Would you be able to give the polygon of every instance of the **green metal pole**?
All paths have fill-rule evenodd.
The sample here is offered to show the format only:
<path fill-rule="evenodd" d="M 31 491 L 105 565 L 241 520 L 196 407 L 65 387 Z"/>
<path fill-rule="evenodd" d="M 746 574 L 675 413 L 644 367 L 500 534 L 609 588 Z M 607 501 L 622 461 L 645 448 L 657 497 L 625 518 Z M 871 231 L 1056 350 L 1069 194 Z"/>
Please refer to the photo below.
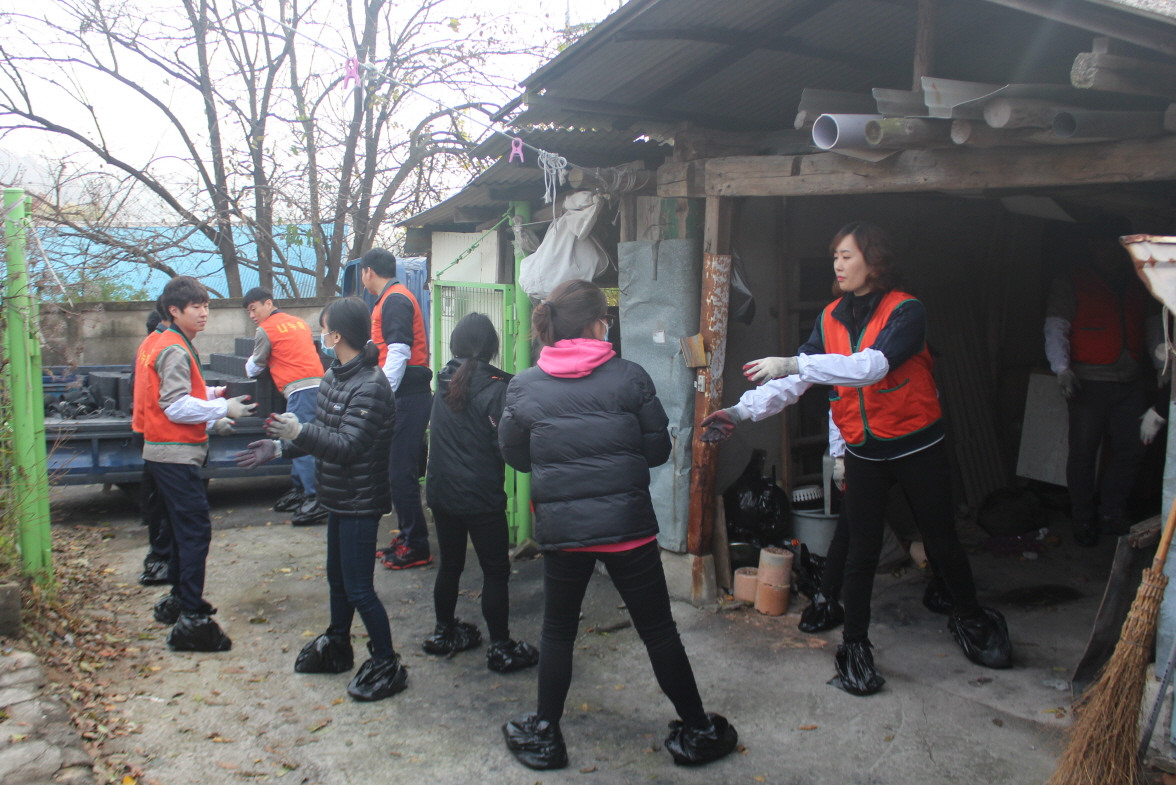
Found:
<path fill-rule="evenodd" d="M 39 302 L 30 289 L 31 330 L 29 335 L 31 399 L 34 403 L 32 408 L 34 457 L 33 497 L 36 524 L 41 533 L 41 552 L 45 578 L 52 582 L 52 541 L 46 435 L 44 417 L 44 407 L 39 403 L 44 401 L 43 349 L 40 338 Z M 27 217 L 32 214 L 32 197 L 26 197 L 25 212 Z"/>
<path fill-rule="evenodd" d="M 47 502 L 47 480 L 44 456 L 44 432 L 42 423 L 40 434 L 41 448 L 37 449 L 37 431 L 35 411 L 43 407 L 43 396 L 34 397 L 35 389 L 40 390 L 39 343 L 36 338 L 24 251 L 25 229 L 25 195 L 22 189 L 4 189 L 4 235 L 7 265 L 6 334 L 12 439 L 12 474 L 11 481 L 13 513 L 18 523 L 19 541 L 25 572 L 47 582 L 50 576 L 48 555 L 51 549 Z M 36 368 L 37 384 L 33 384 L 33 343 L 38 343 Z"/>
<path fill-rule="evenodd" d="M 531 366 L 531 307 L 530 298 L 519 284 L 521 271 L 521 263 L 525 255 L 516 245 L 515 256 L 515 314 L 518 326 L 518 332 L 515 342 L 515 374 L 519 373 Z M 531 473 L 516 472 L 516 543 L 521 543 L 532 537 L 531 492 Z M 530 203 L 526 201 L 515 201 L 511 203 L 512 213 L 525 224 L 530 222 L 532 216 Z"/>

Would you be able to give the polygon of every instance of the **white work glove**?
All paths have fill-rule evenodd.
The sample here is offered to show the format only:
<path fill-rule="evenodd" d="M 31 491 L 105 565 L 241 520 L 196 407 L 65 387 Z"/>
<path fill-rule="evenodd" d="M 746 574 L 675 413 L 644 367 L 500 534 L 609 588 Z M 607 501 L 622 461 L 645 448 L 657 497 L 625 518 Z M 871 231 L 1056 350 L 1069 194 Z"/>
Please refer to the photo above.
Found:
<path fill-rule="evenodd" d="M 302 429 L 302 424 L 293 413 L 287 412 L 279 414 L 274 414 L 267 420 L 265 427 L 267 435 L 272 438 L 293 441 L 300 433 Z"/>
<path fill-rule="evenodd" d="M 839 491 L 844 492 L 845 462 L 843 457 L 838 457 L 834 459 L 834 464 L 832 476 L 832 481 Z"/>
<path fill-rule="evenodd" d="M 1157 413 L 1153 406 L 1141 418 L 1140 436 L 1141 442 L 1145 445 L 1150 445 L 1155 439 L 1166 420 Z"/>
<path fill-rule="evenodd" d="M 227 436 L 234 433 L 233 426 L 235 424 L 233 420 L 227 417 L 217 419 L 209 431 L 217 436 Z"/>
<path fill-rule="evenodd" d="M 258 404 L 245 404 L 250 396 L 246 395 L 242 395 L 228 399 L 227 413 L 227 417 L 234 420 L 243 417 L 251 416 Z"/>
<path fill-rule="evenodd" d="M 234 457 L 237 466 L 246 469 L 252 469 L 282 456 L 282 449 L 280 441 L 274 440 L 259 440 L 249 444 L 246 450 L 237 452 Z"/>
<path fill-rule="evenodd" d="M 800 370 L 798 357 L 767 357 L 749 363 L 743 366 L 743 372 L 746 378 L 757 384 L 761 384 L 772 379 L 798 374 Z"/>
<path fill-rule="evenodd" d="M 1077 398 L 1081 392 L 1082 388 L 1080 381 L 1072 370 L 1067 368 L 1057 374 L 1057 379 L 1061 393 L 1066 400 L 1073 400 Z"/>
<path fill-rule="evenodd" d="M 211 388 L 212 396 L 214 398 L 223 398 L 227 390 L 227 386 L 217 386 Z"/>

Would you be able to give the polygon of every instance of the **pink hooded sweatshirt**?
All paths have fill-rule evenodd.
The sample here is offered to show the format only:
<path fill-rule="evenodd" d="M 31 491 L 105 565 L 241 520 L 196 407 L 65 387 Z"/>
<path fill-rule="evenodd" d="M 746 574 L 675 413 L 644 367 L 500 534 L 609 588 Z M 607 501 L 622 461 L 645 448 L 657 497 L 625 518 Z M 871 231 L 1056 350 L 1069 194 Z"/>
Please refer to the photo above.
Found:
<path fill-rule="evenodd" d="M 571 379 L 582 378 L 589 375 L 598 367 L 617 355 L 609 342 L 587 338 L 578 338 L 559 341 L 542 349 L 537 364 L 540 369 L 552 376 Z M 620 552 L 634 549 L 656 540 L 655 536 L 641 538 L 617 543 L 565 549 L 576 552 Z"/>

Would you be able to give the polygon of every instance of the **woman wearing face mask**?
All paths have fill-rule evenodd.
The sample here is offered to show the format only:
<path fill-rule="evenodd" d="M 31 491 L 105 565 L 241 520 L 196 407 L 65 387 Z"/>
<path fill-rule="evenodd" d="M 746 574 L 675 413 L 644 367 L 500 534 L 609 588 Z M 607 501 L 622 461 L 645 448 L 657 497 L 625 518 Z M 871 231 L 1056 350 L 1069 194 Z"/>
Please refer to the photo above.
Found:
<path fill-rule="evenodd" d="M 876 693 L 885 682 L 875 669 L 868 634 L 873 579 L 882 546 L 885 505 L 892 485 L 899 482 L 910 503 L 933 571 L 948 587 L 952 604 L 949 628 L 969 660 L 990 668 L 1011 668 L 1011 645 L 1002 615 L 978 605 L 971 570 L 954 526 L 949 459 L 943 444 L 944 428 L 926 340 L 926 311 L 916 298 L 898 289 L 896 262 L 884 233 L 872 224 L 855 221 L 838 232 L 831 245 L 838 299 L 828 305 L 796 357 L 767 357 L 744 366 L 745 376 L 761 386 L 744 394 L 737 405 L 714 413 L 703 421 L 705 442 L 726 439 L 740 421 L 765 419 L 791 404 L 812 384 L 831 385 L 831 414 L 846 443 L 844 479 L 848 491 L 843 501 L 848 534 L 848 551 L 842 585 L 844 616 L 843 642 L 837 650 L 835 685 L 857 696 Z"/>
<path fill-rule="evenodd" d="M 326 632 L 307 644 L 296 658 L 296 673 L 342 673 L 352 669 L 351 625 L 358 610 L 369 636 L 368 648 L 371 655 L 348 686 L 348 695 L 359 701 L 373 701 L 388 697 L 407 687 L 407 673 L 393 647 L 387 612 L 373 589 L 374 553 L 380 518 L 393 509 L 387 479 L 389 451 L 395 419 L 395 399 L 387 379 L 378 366 L 378 352 L 370 340 L 370 317 L 366 304 L 355 296 L 332 301 L 320 315 L 323 352 L 335 360 L 319 384 L 315 422 L 303 424 L 291 413 L 273 415 L 265 426 L 272 440 L 254 442 L 236 456 L 238 465 L 249 469 L 280 456 L 314 455 L 316 459 L 316 479 L 319 501 L 329 512 L 327 531 L 327 574 L 330 602 L 330 624 Z"/>
<path fill-rule="evenodd" d="M 592 283 L 573 279 L 560 285 L 533 312 L 534 335 L 544 344 L 536 366 L 517 374 L 509 386 L 498 436 L 506 462 L 520 471 L 531 472 L 535 515 L 534 536 L 543 552 L 545 610 L 540 652 L 538 712 L 513 718 L 502 727 L 508 747 L 520 762 L 534 769 L 559 769 L 569 763 L 560 725 L 572 674 L 573 651 L 583 597 L 597 560 L 604 563 L 648 652 L 657 681 L 679 714 L 665 743 L 678 765 L 704 764 L 731 753 L 738 737 L 725 718 L 704 710 L 689 661 L 673 620 L 656 538 L 658 527 L 649 492 L 649 468 L 666 462 L 671 449 L 667 418 L 648 375 L 639 365 L 618 358 L 608 341 L 607 301 L 603 291 Z"/>

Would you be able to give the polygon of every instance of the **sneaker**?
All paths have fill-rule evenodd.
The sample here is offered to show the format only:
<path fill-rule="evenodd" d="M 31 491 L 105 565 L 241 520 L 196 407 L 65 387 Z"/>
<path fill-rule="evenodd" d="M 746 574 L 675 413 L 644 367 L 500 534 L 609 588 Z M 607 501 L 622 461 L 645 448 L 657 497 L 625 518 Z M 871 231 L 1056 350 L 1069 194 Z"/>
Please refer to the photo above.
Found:
<path fill-rule="evenodd" d="M 524 642 L 509 639 L 491 642 L 486 651 L 487 666 L 489 670 L 505 673 L 523 669 L 537 665 L 539 661 L 539 651 L 533 646 Z"/>
<path fill-rule="evenodd" d="M 389 556 L 394 553 L 405 544 L 405 537 L 404 533 L 398 531 L 386 548 L 377 549 L 376 554 L 377 559 L 384 559 L 386 555 Z"/>
<path fill-rule="evenodd" d="M 980 608 L 968 615 L 953 615 L 949 621 L 949 630 L 969 660 L 981 666 L 996 669 L 1012 668 L 1012 650 L 1006 623 L 1002 614 L 992 608 Z"/>
<path fill-rule="evenodd" d="M 337 635 L 329 632 L 315 638 L 303 648 L 297 657 L 294 667 L 294 672 L 303 674 L 320 673 L 342 673 L 352 670 L 354 660 L 353 650 L 349 635 Z"/>
<path fill-rule="evenodd" d="M 463 622 L 455 617 L 454 622 L 446 624 L 438 623 L 435 628 L 434 634 L 425 640 L 422 647 L 426 653 L 437 655 L 448 655 L 473 648 L 481 644 L 482 640 L 480 632 L 475 624 Z"/>
<path fill-rule="evenodd" d="M 841 625 L 844 621 L 844 610 L 836 598 L 827 597 L 818 591 L 812 598 L 812 602 L 803 610 L 798 626 L 799 630 L 806 633 L 816 633 L 833 629 Z"/>
<path fill-rule="evenodd" d="M 176 624 L 181 614 L 182 610 L 178 596 L 172 594 L 168 594 L 158 600 L 154 606 L 153 613 L 155 619 L 158 623 L 170 626 Z"/>
<path fill-rule="evenodd" d="M 173 649 L 179 651 L 218 652 L 231 650 L 232 642 L 209 614 L 194 614 L 183 612 L 168 637 L 167 644 Z"/>
<path fill-rule="evenodd" d="M 670 723 L 670 733 L 665 742 L 665 747 L 671 754 L 676 765 L 683 766 L 702 765 L 722 758 L 734 751 L 738 742 L 738 734 L 725 717 L 708 712 L 709 728 L 694 728 L 687 726 L 679 719 Z"/>
<path fill-rule="evenodd" d="M 295 487 L 280 497 L 274 504 L 272 510 L 278 512 L 291 512 L 295 511 L 302 505 L 304 498 L 303 491 L 299 488 Z"/>
<path fill-rule="evenodd" d="M 407 671 L 396 654 L 389 657 L 372 657 L 361 665 L 358 672 L 348 686 L 347 692 L 354 700 L 367 702 L 381 700 L 404 690 L 407 686 Z M 369 641 L 368 648 L 370 653 L 372 645 Z"/>
<path fill-rule="evenodd" d="M 954 604 L 950 593 L 944 580 L 938 576 L 933 576 L 926 587 L 922 601 L 925 608 L 937 614 L 950 615 L 953 610 Z"/>
<path fill-rule="evenodd" d="M 827 683 L 852 695 L 859 696 L 867 696 L 877 693 L 885 683 L 884 678 L 879 675 L 874 665 L 872 654 L 872 645 L 867 639 L 859 641 L 845 642 L 839 645 L 835 658 L 836 676 Z"/>
<path fill-rule="evenodd" d="M 307 526 L 323 524 L 327 521 L 329 512 L 317 502 L 317 496 L 307 496 L 290 521 L 293 526 Z"/>
<path fill-rule="evenodd" d="M 144 561 L 144 569 L 138 580 L 140 585 L 157 585 L 170 583 L 169 561 L 160 559 L 149 554 Z"/>
<path fill-rule="evenodd" d="M 551 770 L 565 768 L 568 764 L 568 758 L 563 738 L 559 726 L 538 719 L 537 714 L 529 713 L 513 718 L 503 725 L 502 729 L 506 745 L 518 761 L 529 768 L 539 770 Z"/>
<path fill-rule="evenodd" d="M 430 552 L 426 549 L 414 549 L 402 543 L 395 551 L 390 558 L 386 556 L 381 562 L 387 569 L 400 570 L 429 565 L 434 560 Z"/>

